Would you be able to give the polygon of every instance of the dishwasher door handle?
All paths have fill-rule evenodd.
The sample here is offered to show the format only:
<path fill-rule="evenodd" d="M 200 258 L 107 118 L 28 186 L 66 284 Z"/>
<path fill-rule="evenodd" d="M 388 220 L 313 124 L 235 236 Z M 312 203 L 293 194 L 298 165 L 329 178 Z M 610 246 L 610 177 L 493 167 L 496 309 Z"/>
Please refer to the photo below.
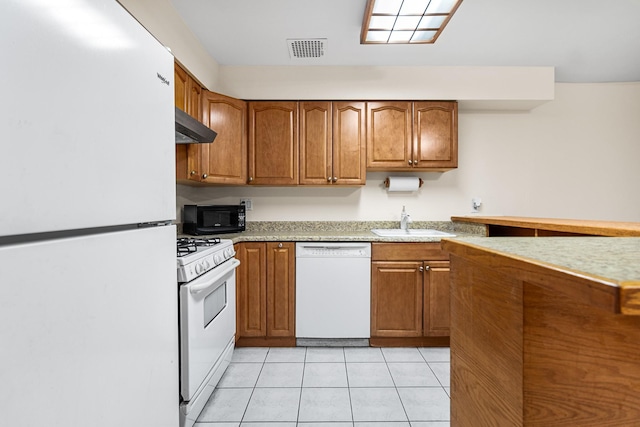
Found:
<path fill-rule="evenodd" d="M 359 249 L 366 249 L 367 247 L 366 245 L 358 246 L 352 246 L 330 245 L 302 245 L 301 247 L 305 249 L 323 249 L 338 250 Z"/>

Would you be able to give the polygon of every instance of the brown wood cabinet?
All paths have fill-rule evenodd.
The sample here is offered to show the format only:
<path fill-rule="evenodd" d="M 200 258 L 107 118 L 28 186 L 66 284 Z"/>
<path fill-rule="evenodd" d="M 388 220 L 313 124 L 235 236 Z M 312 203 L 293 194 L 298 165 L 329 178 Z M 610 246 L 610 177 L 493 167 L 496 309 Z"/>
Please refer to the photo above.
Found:
<path fill-rule="evenodd" d="M 365 102 L 340 102 L 318 101 L 316 102 L 301 102 L 299 107 L 300 121 L 300 164 L 299 185 L 364 185 L 366 180 Z"/>
<path fill-rule="evenodd" d="M 445 169 L 458 168 L 458 145 L 457 102 L 442 102 L 431 101 L 427 102 L 413 102 L 413 168 Z"/>
<path fill-rule="evenodd" d="M 242 242 L 236 246 L 237 256 L 241 263 L 237 270 L 237 288 L 236 304 L 237 312 L 236 345 L 241 346 L 295 346 L 295 244 L 291 242 Z"/>
<path fill-rule="evenodd" d="M 202 120 L 201 98 L 202 88 L 181 66 L 175 63 L 174 68 L 174 77 L 175 105 L 196 119 Z M 179 181 L 200 181 L 200 165 L 201 149 L 198 144 L 176 144 L 176 179 Z"/>
<path fill-rule="evenodd" d="M 387 102 L 367 102 L 367 169 L 376 170 L 435 170 L 442 171 L 457 168 L 457 101 L 435 101 L 413 102 L 385 101 Z"/>
<path fill-rule="evenodd" d="M 441 251 L 438 243 L 372 243 L 371 345 L 447 345 L 449 333 L 449 263 L 447 254 Z"/>
<path fill-rule="evenodd" d="M 202 173 L 199 178 L 203 182 L 211 184 L 232 184 L 241 185 L 247 182 L 247 129 L 246 125 L 247 105 L 245 101 L 204 90 L 202 96 L 203 123 L 217 132 L 217 136 L 213 144 L 200 144 L 200 161 Z"/>
<path fill-rule="evenodd" d="M 256 185 L 296 185 L 298 181 L 299 160 L 298 155 L 298 103 L 294 101 L 252 101 L 248 103 L 249 115 L 249 142 L 248 183 Z"/>

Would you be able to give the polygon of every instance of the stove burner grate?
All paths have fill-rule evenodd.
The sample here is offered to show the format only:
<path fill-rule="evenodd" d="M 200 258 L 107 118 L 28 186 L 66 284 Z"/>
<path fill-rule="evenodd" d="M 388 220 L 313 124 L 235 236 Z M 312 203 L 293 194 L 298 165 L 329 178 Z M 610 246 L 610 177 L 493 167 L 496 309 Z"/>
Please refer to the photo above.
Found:
<path fill-rule="evenodd" d="M 209 238 L 205 239 L 195 238 L 178 238 L 177 241 L 177 256 L 182 257 L 189 254 L 197 251 L 197 247 L 205 247 L 214 246 L 220 242 L 220 238 Z"/>

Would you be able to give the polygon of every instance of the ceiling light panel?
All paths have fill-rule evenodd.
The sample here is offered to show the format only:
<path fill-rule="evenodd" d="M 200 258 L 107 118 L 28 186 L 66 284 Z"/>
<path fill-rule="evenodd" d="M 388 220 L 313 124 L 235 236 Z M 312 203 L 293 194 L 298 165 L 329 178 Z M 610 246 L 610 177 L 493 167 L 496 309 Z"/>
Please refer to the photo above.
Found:
<path fill-rule="evenodd" d="M 463 0 L 367 0 L 361 35 L 361 44 L 406 43 L 434 43 Z"/>

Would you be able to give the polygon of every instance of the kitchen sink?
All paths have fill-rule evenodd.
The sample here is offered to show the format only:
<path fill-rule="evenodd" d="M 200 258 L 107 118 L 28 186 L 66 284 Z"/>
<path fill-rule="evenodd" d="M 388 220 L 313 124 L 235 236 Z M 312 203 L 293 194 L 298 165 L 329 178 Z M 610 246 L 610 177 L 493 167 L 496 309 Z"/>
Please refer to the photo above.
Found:
<path fill-rule="evenodd" d="M 410 229 L 406 230 L 400 229 L 373 229 L 370 231 L 379 236 L 384 237 L 455 237 L 455 234 L 453 234 L 433 229 Z"/>

